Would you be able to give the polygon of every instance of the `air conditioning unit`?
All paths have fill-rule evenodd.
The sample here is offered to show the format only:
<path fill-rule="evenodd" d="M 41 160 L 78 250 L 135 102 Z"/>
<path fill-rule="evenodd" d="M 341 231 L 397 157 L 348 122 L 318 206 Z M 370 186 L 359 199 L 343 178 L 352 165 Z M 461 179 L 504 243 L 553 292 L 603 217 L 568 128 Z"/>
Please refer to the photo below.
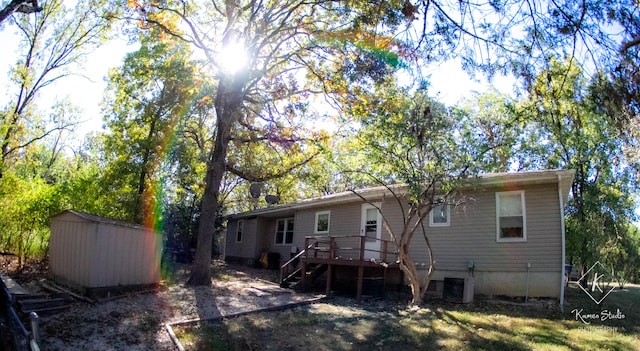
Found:
<path fill-rule="evenodd" d="M 473 301 L 474 293 L 474 277 L 460 278 L 450 278 L 444 277 L 443 300 L 461 303 L 470 303 Z"/>

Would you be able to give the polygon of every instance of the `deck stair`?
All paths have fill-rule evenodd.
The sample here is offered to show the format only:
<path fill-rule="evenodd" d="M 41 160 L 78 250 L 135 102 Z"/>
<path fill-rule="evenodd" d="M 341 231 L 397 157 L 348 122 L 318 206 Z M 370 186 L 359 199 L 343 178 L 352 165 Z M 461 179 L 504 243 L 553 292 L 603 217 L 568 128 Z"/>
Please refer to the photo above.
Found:
<path fill-rule="evenodd" d="M 356 298 L 361 299 L 364 290 L 369 293 L 373 292 L 376 295 L 382 295 L 387 284 L 387 270 L 400 270 L 397 261 L 397 254 L 394 249 L 394 244 L 388 240 L 372 239 L 363 235 L 352 235 L 350 236 L 306 236 L 304 249 L 280 267 L 280 278 L 281 286 L 303 291 L 308 288 L 321 276 L 326 273 L 326 284 L 325 291 L 327 295 L 331 295 L 333 282 L 338 274 L 352 274 L 356 282 Z"/>
<path fill-rule="evenodd" d="M 296 270 L 283 279 L 281 283 L 281 287 L 288 288 L 296 290 L 301 290 L 305 287 L 302 286 L 302 268 L 297 268 Z M 306 268 L 308 269 L 305 273 L 305 284 L 313 283 L 317 278 L 327 271 L 328 265 L 324 264 L 308 264 Z"/>

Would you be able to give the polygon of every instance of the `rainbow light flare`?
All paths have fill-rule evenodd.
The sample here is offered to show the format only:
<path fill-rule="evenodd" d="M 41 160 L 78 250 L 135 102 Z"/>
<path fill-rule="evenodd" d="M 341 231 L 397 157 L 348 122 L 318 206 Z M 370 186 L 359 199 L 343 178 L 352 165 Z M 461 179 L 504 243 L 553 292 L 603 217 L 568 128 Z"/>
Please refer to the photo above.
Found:
<path fill-rule="evenodd" d="M 143 210 L 143 226 L 150 229 L 145 246 L 145 255 L 156 255 L 161 258 L 164 244 L 164 220 L 163 216 L 164 200 L 166 195 L 165 186 L 166 177 L 162 174 L 162 169 L 170 150 L 176 145 L 179 128 L 178 121 L 181 119 L 177 117 L 172 117 L 168 122 L 165 129 L 161 131 L 162 138 L 159 143 L 157 149 L 157 155 L 149 169 L 161 170 L 159 179 L 152 179 L 146 189 L 142 196 Z M 162 270 L 161 277 L 169 277 L 169 267 L 163 266 L 159 260 L 158 264 Z M 176 112 L 174 116 L 182 116 L 185 109 L 187 109 L 188 104 L 184 104 L 184 108 Z M 160 243 L 156 242 L 160 239 Z"/>

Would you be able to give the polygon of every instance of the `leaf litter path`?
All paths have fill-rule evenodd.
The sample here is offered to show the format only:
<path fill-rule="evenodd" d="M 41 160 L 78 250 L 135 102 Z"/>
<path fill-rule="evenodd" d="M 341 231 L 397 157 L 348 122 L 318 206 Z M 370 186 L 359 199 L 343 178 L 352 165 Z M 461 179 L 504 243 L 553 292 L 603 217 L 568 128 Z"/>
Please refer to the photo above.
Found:
<path fill-rule="evenodd" d="M 176 349 L 164 325 L 192 319 L 210 319 L 223 316 L 301 303 L 317 299 L 323 295 L 294 293 L 290 290 L 280 288 L 274 283 L 257 277 L 273 280 L 274 271 L 263 271 L 237 266 L 216 264 L 213 282 L 210 287 L 191 287 L 181 283 L 162 283 L 158 292 L 132 294 L 116 299 L 98 302 L 94 305 L 79 302 L 75 303 L 65 312 L 41 318 L 41 327 L 45 349 L 49 351 L 60 350 L 172 350 Z M 186 275 L 182 271 L 177 281 L 186 281 Z"/>

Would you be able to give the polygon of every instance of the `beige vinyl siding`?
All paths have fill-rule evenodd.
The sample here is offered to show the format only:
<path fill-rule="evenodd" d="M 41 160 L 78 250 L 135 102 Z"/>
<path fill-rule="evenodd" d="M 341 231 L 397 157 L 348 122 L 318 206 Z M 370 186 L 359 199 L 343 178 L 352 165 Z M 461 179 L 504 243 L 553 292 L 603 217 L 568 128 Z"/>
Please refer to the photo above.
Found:
<path fill-rule="evenodd" d="M 237 220 L 229 221 L 227 228 L 227 234 L 225 239 L 226 243 L 225 255 L 229 257 L 250 258 L 257 258 L 256 248 L 258 223 L 258 219 L 254 217 L 255 218 L 242 219 L 244 222 L 243 227 L 242 242 L 236 242 Z"/>
<path fill-rule="evenodd" d="M 314 236 L 315 212 L 330 211 L 330 225 L 328 235 L 335 236 L 355 236 L 360 235 L 361 211 L 362 203 L 351 203 L 349 204 L 339 205 L 331 207 L 321 207 L 300 211 L 296 215 L 296 237 L 304 239 L 305 236 Z"/>
<path fill-rule="evenodd" d="M 560 211 L 557 199 L 557 184 L 544 184 L 516 189 L 492 188 L 465 194 L 466 199 L 463 205 L 451 209 L 450 225 L 446 227 L 433 227 L 425 226 L 433 248 L 436 270 L 457 271 L 466 271 L 470 260 L 474 261 L 476 271 L 499 272 L 525 272 L 527 263 L 531 263 L 531 272 L 554 272 L 560 269 L 561 254 Z M 527 220 L 527 240 L 523 242 L 496 242 L 496 220 L 495 193 L 501 191 L 525 189 L 525 201 Z M 416 233 L 410 252 L 416 263 L 428 263 L 428 258 L 425 244 L 420 232 Z M 391 219 L 393 229 L 399 231 L 402 225 L 398 205 L 386 207 L 385 216 Z"/>
<path fill-rule="evenodd" d="M 527 262 L 531 264 L 530 272 L 559 272 L 561 265 L 561 241 L 560 210 L 557 198 L 557 183 L 548 183 L 516 188 L 493 187 L 477 191 L 469 191 L 464 194 L 464 204 L 450 209 L 450 225 L 443 227 L 429 227 L 427 216 L 425 226 L 433 248 L 436 271 L 455 271 L 467 273 L 470 259 L 475 263 L 475 272 L 527 272 Z M 312 236 L 316 212 L 330 210 L 331 214 L 329 236 L 348 236 L 360 234 L 362 202 L 329 207 L 320 207 L 296 212 L 295 222 L 294 245 L 302 250 L 305 236 Z M 527 221 L 527 240 L 523 242 L 497 242 L 496 237 L 496 192 L 508 191 L 524 189 Z M 393 229 L 399 233 L 403 225 L 401 212 L 397 200 L 387 197 L 382 203 L 383 213 Z M 415 262 L 427 268 L 428 256 L 422 233 L 415 234 L 411 248 L 411 254 Z M 340 240 L 339 247 L 357 247 L 359 243 L 357 238 Z M 346 258 L 356 258 L 352 252 L 339 250 L 336 255 Z M 383 226 L 382 239 L 391 240 Z M 274 248 L 284 255 L 289 253 L 286 248 Z"/>
<path fill-rule="evenodd" d="M 362 203 L 350 203 L 329 207 L 320 207 L 297 212 L 296 217 L 296 228 L 294 236 L 294 243 L 300 249 L 304 248 L 304 241 L 306 236 L 325 236 L 342 237 L 349 236 L 352 238 L 336 239 L 338 248 L 359 248 L 360 242 L 356 236 L 360 236 L 361 214 Z M 314 234 L 315 216 L 315 212 L 330 211 L 330 225 L 328 234 L 322 234 L 318 235 Z M 336 256 L 343 258 L 359 258 L 359 254 L 353 250 L 346 249 L 342 250 L 337 249 Z"/>
<path fill-rule="evenodd" d="M 559 293 L 559 284 L 561 276 L 561 220 L 557 184 L 549 183 L 516 188 L 495 187 L 466 193 L 464 204 L 450 210 L 450 225 L 446 227 L 429 227 L 427 222 L 425 226 L 433 249 L 435 268 L 433 279 L 441 280 L 445 277 L 465 277 L 469 275 L 468 264 L 471 259 L 475 263 L 475 293 L 493 295 L 524 296 L 528 290 L 529 296 L 544 296 L 557 297 Z M 496 192 L 524 189 L 526 213 L 527 240 L 523 242 L 498 242 L 496 235 Z M 422 233 L 416 233 L 411 248 L 411 255 L 415 263 L 427 271 L 428 265 L 428 255 Z M 402 218 L 396 201 L 384 203 L 384 213 L 394 230 L 399 231 L 402 227 Z M 527 262 L 531 265 L 527 274 Z"/>
<path fill-rule="evenodd" d="M 92 221 L 82 218 L 71 212 L 66 212 L 52 218 L 51 225 L 50 250 L 50 272 L 54 278 L 78 288 L 96 288 L 120 286 L 158 284 L 160 278 L 160 264 L 162 245 L 162 237 L 148 228 L 129 226 L 123 226 Z"/>
<path fill-rule="evenodd" d="M 424 227 L 432 245 L 435 262 L 434 280 L 446 277 L 468 277 L 469 260 L 475 264 L 475 284 L 477 292 L 489 294 L 524 295 L 528 286 L 530 296 L 558 296 L 562 272 L 562 217 L 558 192 L 558 186 L 568 189 L 569 183 L 565 181 L 559 185 L 556 173 L 536 172 L 538 173 L 489 176 L 481 179 L 478 190 L 470 189 L 464 190 L 462 204 L 449 210 L 450 222 L 448 226 L 429 227 L 429 216 L 425 217 Z M 345 247 L 358 248 L 363 201 L 347 193 L 338 196 L 321 198 L 270 211 L 262 215 L 266 218 L 262 230 L 268 228 L 265 234 L 270 251 L 280 252 L 284 259 L 290 256 L 291 246 L 304 250 L 305 236 L 314 236 L 315 216 L 317 212 L 330 211 L 330 226 L 327 235 L 335 237 L 338 248 L 336 255 L 342 258 L 358 258 L 356 249 L 349 252 Z M 497 240 L 496 192 L 524 190 L 526 225 L 526 241 L 502 242 Z M 396 233 L 400 233 L 403 226 L 403 216 L 397 200 L 389 195 L 381 198 L 382 194 L 369 191 L 373 203 L 381 203 L 383 216 Z M 289 218 L 293 216 L 295 221 L 293 245 L 274 245 L 275 221 L 280 218 Z M 425 274 L 429 262 L 426 246 L 422 233 L 417 231 L 410 245 L 411 255 L 414 261 Z M 383 225 L 382 240 L 390 240 L 390 236 Z M 408 201 L 403 198 L 402 202 L 408 210 Z M 393 257 L 387 256 L 387 262 L 394 262 Z"/>

